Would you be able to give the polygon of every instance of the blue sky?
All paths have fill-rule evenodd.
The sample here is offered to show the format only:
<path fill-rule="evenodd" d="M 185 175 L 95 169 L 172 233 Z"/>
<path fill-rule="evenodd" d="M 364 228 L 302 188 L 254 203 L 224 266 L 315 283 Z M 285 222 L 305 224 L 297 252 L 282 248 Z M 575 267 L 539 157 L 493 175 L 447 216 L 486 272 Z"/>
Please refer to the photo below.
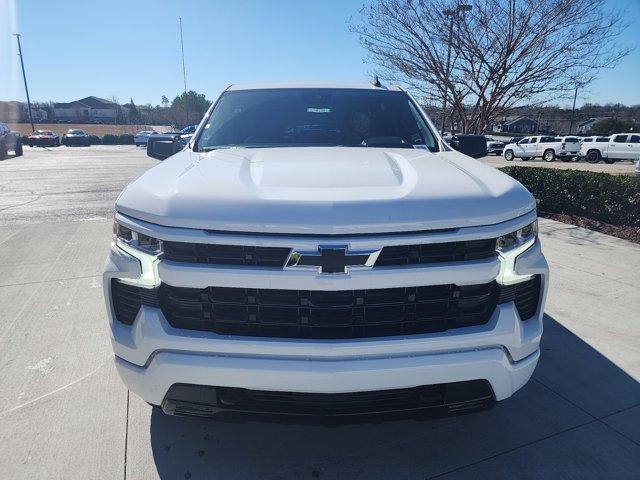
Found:
<path fill-rule="evenodd" d="M 188 87 L 213 98 L 230 83 L 285 81 L 368 81 L 371 66 L 362 62 L 366 54 L 355 36 L 347 33 L 346 18 L 357 13 L 364 0 L 284 0 L 170 1 L 130 0 L 90 1 L 0 0 L 0 100 L 25 99 L 13 31 L 20 31 L 32 101 L 68 101 L 92 95 L 108 98 L 115 96 L 123 103 L 131 98 L 138 104 L 159 104 L 162 94 L 172 98 L 183 89 L 179 42 L 178 16 L 183 18 Z M 598 80 L 579 96 L 578 104 L 586 102 L 640 104 L 640 47 L 614 70 L 603 72 Z M 609 0 L 611 6 L 626 6 L 630 26 L 621 41 L 627 45 L 640 45 L 640 0 Z"/>

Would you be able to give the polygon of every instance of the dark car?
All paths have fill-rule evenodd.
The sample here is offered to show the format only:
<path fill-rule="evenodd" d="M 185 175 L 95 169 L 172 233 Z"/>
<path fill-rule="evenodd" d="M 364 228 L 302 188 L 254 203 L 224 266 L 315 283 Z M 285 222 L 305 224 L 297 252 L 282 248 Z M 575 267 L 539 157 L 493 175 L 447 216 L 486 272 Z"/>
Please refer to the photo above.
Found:
<path fill-rule="evenodd" d="M 8 151 L 12 149 L 15 153 L 15 156 L 21 156 L 23 152 L 22 146 L 20 138 L 20 134 L 16 132 L 12 132 L 7 124 L 0 123 L 0 160 L 5 160 L 8 156 Z"/>
<path fill-rule="evenodd" d="M 60 139 L 58 135 L 54 132 L 49 130 L 35 130 L 32 134 L 28 136 L 28 143 L 30 147 L 39 146 L 60 146 Z"/>
<path fill-rule="evenodd" d="M 76 145 L 81 146 L 90 146 L 90 135 L 83 130 L 77 129 L 69 129 L 67 133 L 62 137 L 62 144 L 66 145 L 67 147 Z"/>

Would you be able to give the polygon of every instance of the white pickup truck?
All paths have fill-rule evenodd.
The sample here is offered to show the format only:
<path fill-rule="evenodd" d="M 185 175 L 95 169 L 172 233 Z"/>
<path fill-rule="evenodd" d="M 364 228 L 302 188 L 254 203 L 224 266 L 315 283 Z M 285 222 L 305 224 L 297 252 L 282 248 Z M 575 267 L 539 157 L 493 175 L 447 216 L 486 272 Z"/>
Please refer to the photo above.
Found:
<path fill-rule="evenodd" d="M 117 370 L 129 389 L 168 414 L 208 416 L 227 411 L 338 415 L 433 408 L 466 413 L 511 396 L 529 380 L 538 361 L 549 270 L 537 236 L 536 199 L 510 176 L 448 147 L 416 101 L 403 89 L 357 84 L 282 84 L 231 86 L 214 103 L 187 144 L 162 142 L 148 154 L 166 159 L 126 187 L 117 200 L 113 241 L 104 274 L 104 289 Z"/>
<path fill-rule="evenodd" d="M 619 160 L 637 160 L 640 156 L 640 134 L 636 133 L 622 133 L 609 136 L 595 136 L 583 138 L 580 151 L 580 157 L 585 159 L 588 163 L 599 163 L 602 159 L 606 163 L 611 164 Z"/>
<path fill-rule="evenodd" d="M 580 149 L 580 140 L 576 137 L 531 136 L 523 138 L 516 143 L 510 143 L 504 147 L 504 157 L 507 161 L 511 161 L 515 158 L 521 158 L 524 162 L 537 157 L 543 158 L 546 162 L 551 162 L 558 158 L 564 161 L 569 161 L 574 160 L 578 157 Z"/>

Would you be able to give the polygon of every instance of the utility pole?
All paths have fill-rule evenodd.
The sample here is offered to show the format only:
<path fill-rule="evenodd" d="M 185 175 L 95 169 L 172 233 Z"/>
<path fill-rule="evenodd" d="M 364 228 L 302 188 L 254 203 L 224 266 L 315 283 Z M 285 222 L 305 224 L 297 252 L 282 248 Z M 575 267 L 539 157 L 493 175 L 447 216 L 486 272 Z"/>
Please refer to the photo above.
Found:
<path fill-rule="evenodd" d="M 186 73 L 184 54 L 183 32 L 182 27 L 182 18 L 179 16 L 180 36 L 181 47 L 182 63 L 183 76 L 184 88 L 184 98 L 186 114 L 186 121 L 185 126 L 189 124 L 189 113 L 187 92 Z"/>
<path fill-rule="evenodd" d="M 19 52 L 18 54 L 20 58 L 23 77 L 26 94 L 28 106 L 28 111 L 30 123 L 32 128 L 32 132 L 35 131 L 32 115 L 30 99 L 29 94 L 24 66 L 22 50 L 21 49 L 20 34 L 14 33 L 13 35 L 16 37 L 18 45 Z"/>
<path fill-rule="evenodd" d="M 472 6 L 467 4 L 458 4 L 455 9 L 447 9 L 443 11 L 444 16 L 450 18 L 447 47 L 447 56 L 445 72 L 445 77 L 449 77 L 451 73 L 450 69 L 452 42 L 454 21 L 457 17 L 458 13 L 469 12 L 472 8 Z M 444 135 L 446 118 L 447 95 L 446 84 L 446 78 L 443 87 L 443 103 L 442 112 L 441 135 Z"/>
<path fill-rule="evenodd" d="M 579 86 L 576 82 L 572 110 L 569 128 L 569 135 L 571 135 L 574 121 L 574 117 L 576 101 Z"/>

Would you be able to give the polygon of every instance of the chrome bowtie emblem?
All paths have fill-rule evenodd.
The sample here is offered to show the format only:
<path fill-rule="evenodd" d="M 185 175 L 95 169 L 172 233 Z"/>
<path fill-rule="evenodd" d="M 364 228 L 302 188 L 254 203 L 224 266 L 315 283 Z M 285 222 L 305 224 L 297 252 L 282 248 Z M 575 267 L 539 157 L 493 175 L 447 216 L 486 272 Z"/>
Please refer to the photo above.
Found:
<path fill-rule="evenodd" d="M 303 268 L 316 269 L 318 273 L 327 274 L 339 274 L 348 273 L 349 268 L 361 268 L 372 267 L 380 254 L 380 249 L 374 250 L 364 250 L 350 251 L 346 245 L 330 246 L 318 246 L 317 251 L 300 251 L 292 250 L 286 263 L 286 268 Z"/>

